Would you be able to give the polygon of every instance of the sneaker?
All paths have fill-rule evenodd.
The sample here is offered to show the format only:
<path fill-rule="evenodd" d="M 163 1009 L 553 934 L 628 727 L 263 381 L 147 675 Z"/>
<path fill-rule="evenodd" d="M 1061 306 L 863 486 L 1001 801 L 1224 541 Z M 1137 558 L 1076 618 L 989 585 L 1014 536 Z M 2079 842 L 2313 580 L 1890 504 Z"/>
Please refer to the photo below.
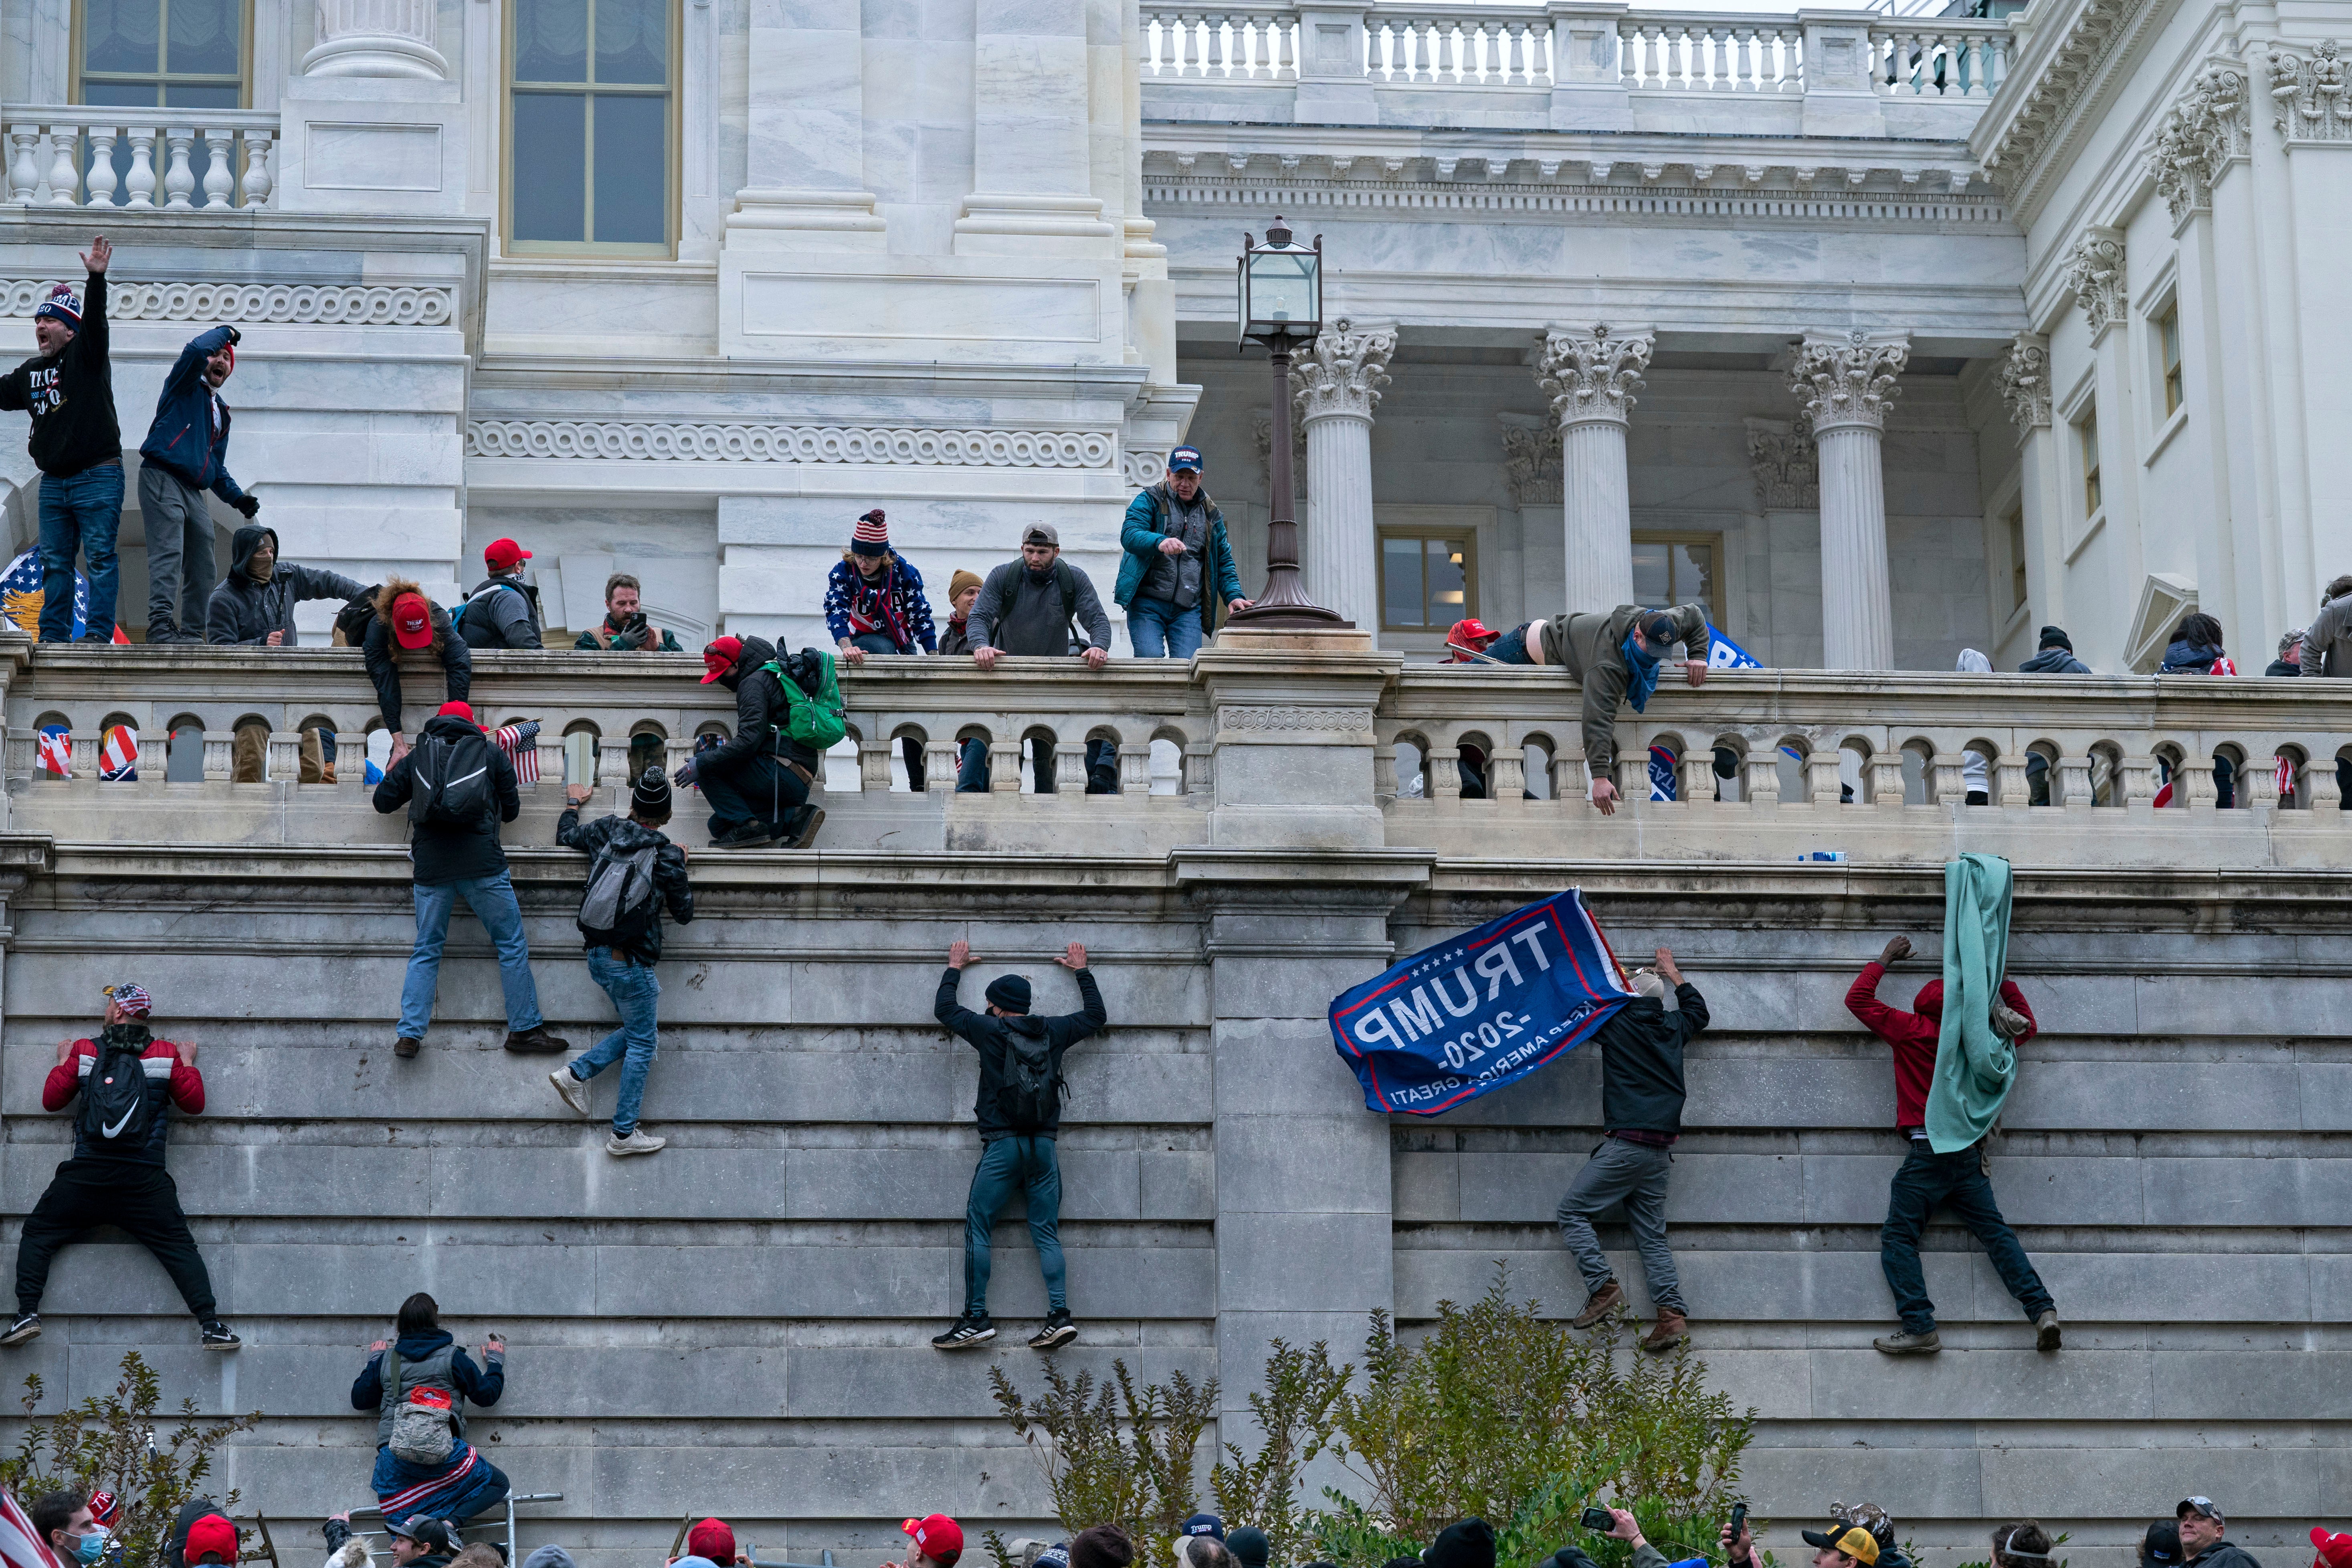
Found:
<path fill-rule="evenodd" d="M 933 1338 L 930 1342 L 935 1350 L 952 1351 L 971 1348 L 992 1340 L 997 1332 L 988 1317 L 968 1315 L 954 1321 L 946 1331 Z"/>
<path fill-rule="evenodd" d="M 549 1074 L 551 1082 L 564 1103 L 583 1117 L 590 1115 L 589 1085 L 576 1077 L 568 1065 Z"/>
<path fill-rule="evenodd" d="M 1612 1279 L 1599 1289 L 1591 1292 L 1584 1307 L 1571 1321 L 1571 1327 L 1577 1330 L 1590 1329 L 1622 1305 L 1624 1298 L 1620 1284 Z"/>
<path fill-rule="evenodd" d="M 2036 1320 L 2037 1350 L 2042 1352 L 2053 1352 L 2062 1348 L 2062 1331 L 2057 1313 L 2053 1309 L 2044 1310 Z"/>
<path fill-rule="evenodd" d="M 774 841 L 776 836 L 767 825 L 753 822 L 743 824 L 713 837 L 710 847 L 720 849 L 762 847 Z"/>
<path fill-rule="evenodd" d="M 778 837 L 784 847 L 796 850 L 810 847 L 827 816 L 822 807 L 816 808 L 803 808 L 806 814 L 796 833 L 789 831 Z"/>
<path fill-rule="evenodd" d="M 1051 1351 L 1076 1338 L 1077 1330 L 1068 1310 L 1061 1310 L 1051 1313 L 1043 1329 L 1028 1341 L 1029 1348 L 1039 1351 Z"/>
<path fill-rule="evenodd" d="M 1874 1347 L 1881 1352 L 1890 1355 L 1927 1355 L 1940 1352 L 1939 1332 L 1932 1329 L 1922 1333 L 1914 1333 L 1905 1331 L 1890 1336 L 1873 1339 Z"/>
<path fill-rule="evenodd" d="M 395 1039 L 394 1049 L 395 1057 L 402 1059 L 415 1058 L 418 1054 L 424 1042 L 421 1037 L 411 1037 L 403 1036 Z"/>
<path fill-rule="evenodd" d="M 504 1041 L 504 1049 L 520 1054 L 540 1054 L 568 1053 L 571 1048 L 568 1040 L 551 1035 L 543 1024 L 524 1031 L 509 1032 Z"/>
<path fill-rule="evenodd" d="M 204 1349 L 221 1352 L 235 1351 L 240 1347 L 241 1341 L 224 1321 L 215 1319 L 203 1321 L 201 1342 Z"/>
<path fill-rule="evenodd" d="M 43 1331 L 37 1312 L 26 1312 L 18 1316 L 4 1335 L 0 1335 L 0 1346 L 16 1346 L 38 1337 Z"/>
<path fill-rule="evenodd" d="M 604 1149 L 609 1155 L 623 1157 L 655 1153 L 666 1146 L 667 1139 L 648 1135 L 640 1128 L 635 1130 L 625 1139 L 616 1135 L 609 1136 Z"/>

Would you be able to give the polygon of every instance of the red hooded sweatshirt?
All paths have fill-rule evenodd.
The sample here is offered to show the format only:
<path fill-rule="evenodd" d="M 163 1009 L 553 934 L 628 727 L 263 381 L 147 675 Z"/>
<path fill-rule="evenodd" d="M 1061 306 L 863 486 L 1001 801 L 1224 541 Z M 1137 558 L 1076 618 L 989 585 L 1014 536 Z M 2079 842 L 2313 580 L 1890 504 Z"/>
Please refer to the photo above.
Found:
<path fill-rule="evenodd" d="M 1878 1001 L 1875 992 L 1886 970 L 1879 962 L 1868 963 L 1849 990 L 1845 1005 L 1865 1026 L 1893 1047 L 1897 1089 L 1897 1128 L 1906 1133 L 1924 1127 L 1926 1108 L 1937 1057 L 1944 989 L 1940 978 L 1927 983 L 1913 1000 L 1916 1012 L 1903 1012 Z M 2034 1037 L 2039 1026 L 2015 982 L 2004 980 L 2000 992 L 2006 1004 L 2027 1020 L 2029 1027 L 2018 1043 Z"/>

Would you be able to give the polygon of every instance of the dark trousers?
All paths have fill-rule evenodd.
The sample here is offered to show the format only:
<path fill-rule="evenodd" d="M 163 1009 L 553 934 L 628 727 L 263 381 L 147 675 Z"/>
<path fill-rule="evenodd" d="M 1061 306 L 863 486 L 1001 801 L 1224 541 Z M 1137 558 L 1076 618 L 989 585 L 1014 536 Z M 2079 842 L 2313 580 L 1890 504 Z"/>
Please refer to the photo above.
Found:
<path fill-rule="evenodd" d="M 208 1274 L 180 1205 L 174 1183 L 163 1166 L 73 1157 L 58 1167 L 52 1182 L 24 1223 L 18 1253 L 16 1291 L 20 1313 L 37 1311 L 53 1258 L 61 1247 L 100 1224 L 116 1226 L 147 1248 L 167 1270 L 192 1312 L 202 1321 L 217 1316 Z"/>
<path fill-rule="evenodd" d="M 1087 795 L 1120 794 L 1115 744 L 1108 740 L 1094 739 L 1086 742 Z M 986 745 L 975 738 L 961 743 L 957 793 L 982 793 L 991 788 L 991 767 Z M 1032 773 L 1034 793 L 1055 794 L 1055 761 L 1053 750 L 1041 745 L 1033 747 Z"/>
<path fill-rule="evenodd" d="M 810 791 L 809 783 L 772 757 L 756 755 L 740 766 L 724 772 L 707 771 L 698 763 L 695 779 L 712 812 L 709 829 L 714 838 L 753 821 L 778 832 L 804 806 Z"/>
<path fill-rule="evenodd" d="M 206 610 L 215 578 L 215 538 L 205 494 L 156 464 L 142 464 L 138 483 L 145 535 L 150 583 L 147 626 L 150 641 L 168 640 L 182 632 L 202 641 L 206 634 Z"/>
<path fill-rule="evenodd" d="M 967 1212 L 965 1315 L 985 1316 L 991 1268 L 991 1236 L 995 1218 L 1019 1190 L 1024 1194 L 1028 1225 L 1048 1292 L 1049 1311 L 1067 1310 L 1065 1261 L 1057 1235 L 1061 1187 L 1055 1142 L 1051 1136 L 1010 1135 L 987 1142 L 971 1182 Z"/>
<path fill-rule="evenodd" d="M 2008 1290 L 2020 1301 L 2029 1322 L 2055 1306 L 2019 1240 L 2000 1212 L 1976 1146 L 1952 1154 L 1937 1154 L 1916 1141 L 1913 1151 L 1892 1182 L 1887 1218 L 1882 1231 L 1882 1267 L 1895 1297 L 1905 1331 L 1922 1334 L 1936 1329 L 1933 1301 L 1927 1297 L 1917 1245 L 1936 1205 L 1945 1203 L 1986 1248 Z"/>
<path fill-rule="evenodd" d="M 901 754 L 906 766 L 910 792 L 920 794 L 927 788 L 923 743 L 910 736 L 901 736 L 900 741 Z M 849 639 L 853 646 L 867 653 L 889 656 L 912 655 L 917 649 L 898 647 L 886 633 L 856 634 Z"/>

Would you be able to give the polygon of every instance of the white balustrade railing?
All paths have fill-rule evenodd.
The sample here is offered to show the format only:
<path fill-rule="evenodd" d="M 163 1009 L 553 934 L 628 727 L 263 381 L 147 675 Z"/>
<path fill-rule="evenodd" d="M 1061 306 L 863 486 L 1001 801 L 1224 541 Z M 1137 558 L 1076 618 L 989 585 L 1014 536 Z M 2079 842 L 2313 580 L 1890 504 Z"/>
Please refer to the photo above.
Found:
<path fill-rule="evenodd" d="M 267 207 L 275 184 L 272 163 L 280 123 L 278 114 L 257 111 L 88 106 L 0 105 L 0 132 L 6 139 L 7 200 L 11 205 L 184 211 Z"/>
<path fill-rule="evenodd" d="M 1619 23 L 1621 79 L 1640 89 L 1776 92 L 1801 92 L 1803 89 L 1802 48 L 1803 27 L 1795 16 L 1777 17 L 1763 15 L 1653 13 L 1629 15 Z"/>
<path fill-rule="evenodd" d="M 1490 86 L 1550 86 L 1553 79 L 1552 34 L 1545 15 L 1518 8 L 1437 5 L 1411 9 L 1377 7 L 1366 16 L 1367 74 L 1383 81 Z"/>
<path fill-rule="evenodd" d="M 1932 17 L 1879 23 L 1871 26 L 1869 57 L 1874 84 L 1891 96 L 1934 96 L 1986 100 L 2006 74 L 2011 39 L 2005 22 Z"/>
<path fill-rule="evenodd" d="M 1144 16 L 1142 73 L 1148 77 L 1297 80 L 1298 19 L 1295 8 L 1285 5 L 1242 5 L 1227 6 L 1155 8 Z"/>

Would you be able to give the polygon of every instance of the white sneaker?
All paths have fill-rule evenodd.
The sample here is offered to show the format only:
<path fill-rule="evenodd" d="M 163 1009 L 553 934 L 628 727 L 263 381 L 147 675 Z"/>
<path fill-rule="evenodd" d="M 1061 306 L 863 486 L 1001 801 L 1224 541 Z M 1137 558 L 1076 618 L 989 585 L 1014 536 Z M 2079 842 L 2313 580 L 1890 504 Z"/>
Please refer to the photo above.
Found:
<path fill-rule="evenodd" d="M 568 1065 L 556 1069 L 549 1075 L 550 1081 L 565 1104 L 584 1118 L 591 1114 L 589 1084 L 573 1076 Z"/>
<path fill-rule="evenodd" d="M 655 1153 L 666 1146 L 667 1139 L 647 1135 L 640 1127 L 625 1139 L 609 1135 L 604 1146 L 606 1153 L 618 1157 Z"/>

